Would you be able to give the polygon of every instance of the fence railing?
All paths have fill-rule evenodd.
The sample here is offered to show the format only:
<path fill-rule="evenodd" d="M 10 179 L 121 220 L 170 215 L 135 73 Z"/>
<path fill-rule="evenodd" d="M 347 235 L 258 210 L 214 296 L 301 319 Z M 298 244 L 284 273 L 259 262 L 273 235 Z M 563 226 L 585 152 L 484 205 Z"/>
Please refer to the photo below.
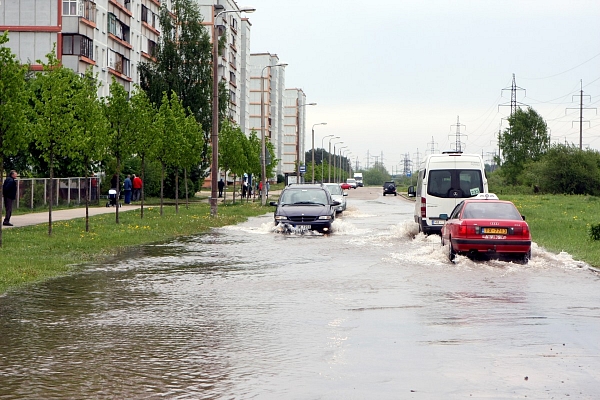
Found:
<path fill-rule="evenodd" d="M 53 195 L 54 205 L 63 205 L 84 204 L 89 191 L 91 203 L 99 203 L 100 197 L 99 189 L 100 185 L 100 180 L 96 177 L 84 178 L 86 177 L 71 177 L 69 178 L 54 178 L 51 183 L 49 178 L 21 178 L 17 179 L 17 191 L 16 208 L 22 207 L 31 208 L 31 209 L 47 205 L 50 200 L 50 194 L 52 190 Z"/>

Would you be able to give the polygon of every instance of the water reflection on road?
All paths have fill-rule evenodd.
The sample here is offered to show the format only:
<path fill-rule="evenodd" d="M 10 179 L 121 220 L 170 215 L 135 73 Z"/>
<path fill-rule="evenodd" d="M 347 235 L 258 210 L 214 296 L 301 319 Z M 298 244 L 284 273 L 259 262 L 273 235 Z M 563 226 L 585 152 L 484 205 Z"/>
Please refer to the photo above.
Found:
<path fill-rule="evenodd" d="M 367 196 L 361 188 L 349 194 L 349 209 L 335 222 L 333 235 L 277 234 L 271 214 L 237 225 L 159 245 L 136 248 L 114 261 L 88 267 L 83 273 L 60 279 L 0 299 L 0 399 L 81 398 L 216 398 L 379 399 L 503 398 L 560 398 L 594 399 L 599 397 L 600 278 L 567 255 L 554 255 L 536 247 L 529 266 L 496 261 L 476 262 L 460 257 L 457 264 L 449 264 L 437 237 L 416 235 L 411 203 L 396 197 Z"/>

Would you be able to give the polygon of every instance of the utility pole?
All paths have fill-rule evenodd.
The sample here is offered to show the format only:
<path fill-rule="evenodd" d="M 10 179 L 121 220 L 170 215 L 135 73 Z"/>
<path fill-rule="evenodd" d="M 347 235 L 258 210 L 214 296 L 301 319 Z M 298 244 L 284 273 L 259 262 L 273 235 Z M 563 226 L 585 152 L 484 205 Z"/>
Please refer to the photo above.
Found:
<path fill-rule="evenodd" d="M 455 125 L 451 125 L 451 127 L 456 127 L 456 132 L 453 134 L 448 135 L 450 136 L 454 136 L 456 137 L 455 142 L 455 148 L 454 150 L 458 152 L 462 152 L 463 150 L 462 149 L 461 134 L 460 130 L 461 126 L 466 127 L 465 125 L 461 125 L 459 121 L 459 116 L 457 116 L 457 122 Z M 463 134 L 462 134 L 463 136 L 467 136 Z"/>
<path fill-rule="evenodd" d="M 366 165 L 366 169 L 369 169 L 370 167 L 370 152 L 368 149 L 367 154 L 366 161 L 367 159 Z"/>
<path fill-rule="evenodd" d="M 416 158 L 416 165 L 417 169 L 419 168 L 420 164 L 420 153 L 418 148 L 417 147 Z M 410 160 L 410 156 L 407 152 L 407 158 L 408 156 Z"/>
<path fill-rule="evenodd" d="M 582 141 L 583 121 L 583 110 L 586 109 L 595 109 L 597 115 L 597 109 L 595 108 L 583 107 L 583 97 L 589 97 L 591 101 L 591 96 L 583 94 L 582 79 L 581 82 L 581 88 L 579 96 L 580 98 L 580 104 L 578 110 L 579 108 L 580 113 L 579 122 L 580 134 L 579 149 L 582 150 L 582 145 L 583 145 Z M 565 115 L 567 112 L 567 110 L 572 109 L 576 109 L 574 108 L 567 108 L 565 111 Z M 577 95 L 573 95 L 573 97 L 575 96 Z M 588 122 L 589 124 L 589 121 L 585 121 Z"/>

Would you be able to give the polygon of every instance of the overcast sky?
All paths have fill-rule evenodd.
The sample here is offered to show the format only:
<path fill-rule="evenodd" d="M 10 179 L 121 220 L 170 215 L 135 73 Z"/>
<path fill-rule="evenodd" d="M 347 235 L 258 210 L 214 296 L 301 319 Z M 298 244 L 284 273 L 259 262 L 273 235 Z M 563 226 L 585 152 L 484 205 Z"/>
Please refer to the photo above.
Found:
<path fill-rule="evenodd" d="M 534 108 L 549 124 L 552 141 L 579 143 L 579 110 L 566 110 L 579 104 L 580 81 L 583 81 L 585 107 L 600 107 L 600 0 L 384 0 L 374 1 L 342 0 L 239 0 L 238 5 L 257 7 L 256 13 L 247 15 L 252 23 L 251 52 L 273 52 L 286 64 L 286 87 L 303 88 L 309 102 L 318 102 L 317 106 L 307 107 L 307 150 L 311 147 L 310 132 L 313 123 L 327 122 L 326 126 L 315 126 L 315 147 L 321 147 L 324 135 L 335 134 L 352 153 L 353 163 L 358 156 L 361 167 L 367 166 L 367 154 L 381 158 L 390 172 L 395 171 L 406 153 L 414 160 L 431 152 L 432 140 L 436 151 L 454 148 L 457 116 L 460 120 L 464 151 L 488 154 L 497 150 L 497 136 L 503 118 L 510 114 L 510 107 L 499 104 L 510 104 L 510 91 L 501 91 L 511 86 L 513 72 L 518 86 L 526 90 L 517 92 L 517 100 Z M 583 145 L 600 150 L 600 116 L 593 109 L 584 111 Z"/>

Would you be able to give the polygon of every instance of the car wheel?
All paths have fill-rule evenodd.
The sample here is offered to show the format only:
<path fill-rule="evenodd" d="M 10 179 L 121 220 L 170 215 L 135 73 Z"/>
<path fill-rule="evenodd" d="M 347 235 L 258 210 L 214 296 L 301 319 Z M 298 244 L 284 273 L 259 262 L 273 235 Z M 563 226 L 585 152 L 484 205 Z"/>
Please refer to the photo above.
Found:
<path fill-rule="evenodd" d="M 522 265 L 527 265 L 529 261 L 531 258 L 531 248 L 527 253 L 522 256 L 521 256 L 519 260 Z"/>
<path fill-rule="evenodd" d="M 394 196 L 397 196 L 397 193 L 394 193 Z"/>
<path fill-rule="evenodd" d="M 448 242 L 448 256 L 449 260 L 453 263 L 455 263 L 456 253 L 452 245 L 451 238 L 452 237 L 449 237 Z"/>

